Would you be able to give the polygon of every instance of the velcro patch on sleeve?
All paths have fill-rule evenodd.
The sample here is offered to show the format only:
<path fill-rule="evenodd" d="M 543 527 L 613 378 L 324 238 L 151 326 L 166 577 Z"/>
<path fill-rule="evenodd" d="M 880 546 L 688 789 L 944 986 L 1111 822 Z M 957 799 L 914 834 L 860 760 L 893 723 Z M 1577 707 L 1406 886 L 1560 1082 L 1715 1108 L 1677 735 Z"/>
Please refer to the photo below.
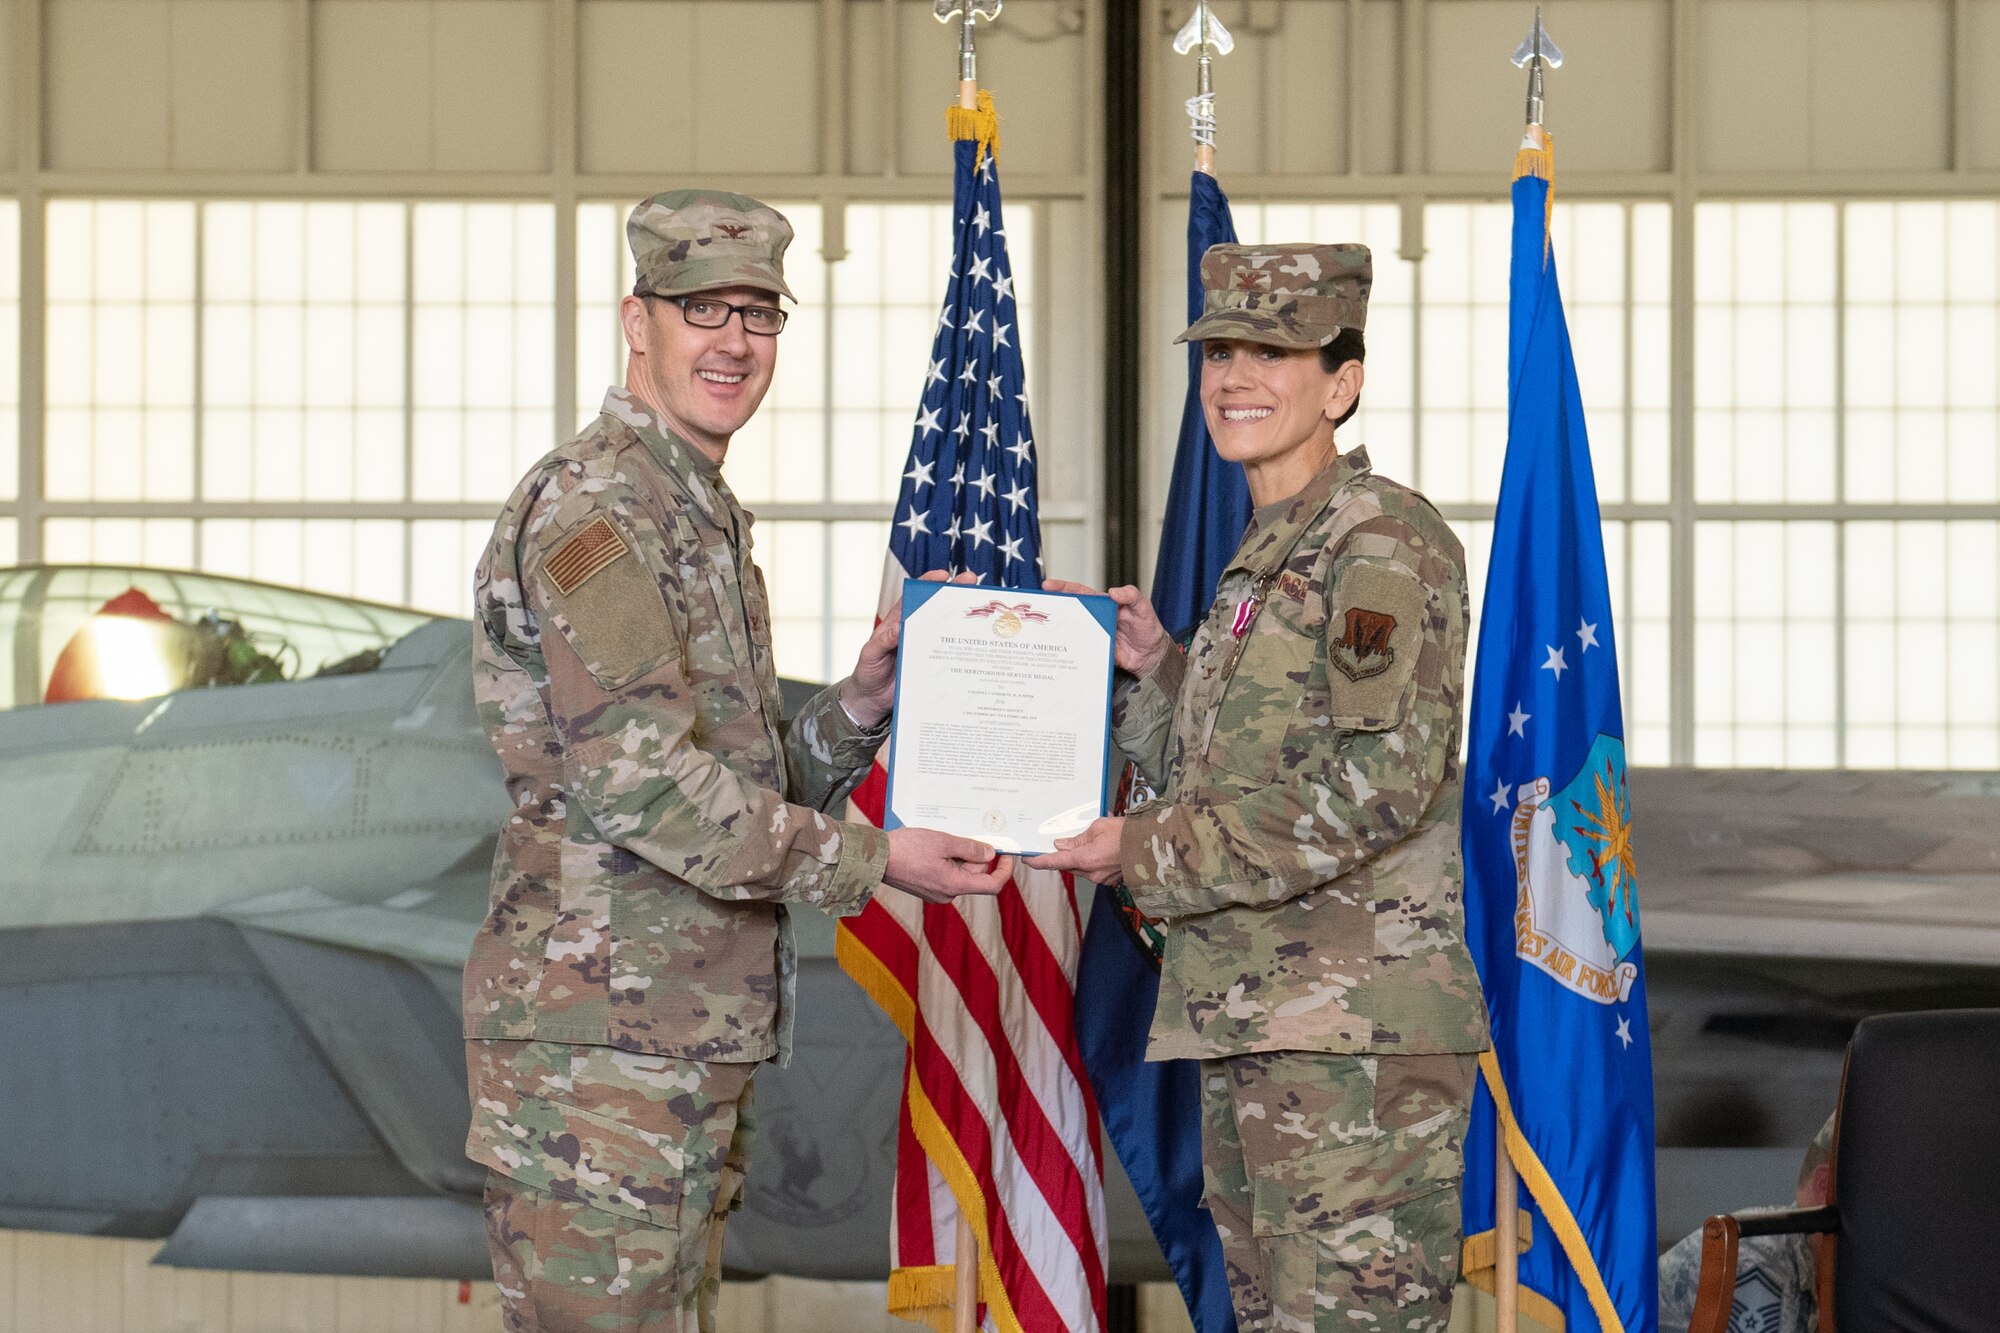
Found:
<path fill-rule="evenodd" d="M 571 594 L 593 576 L 619 560 L 632 554 L 629 544 L 606 518 L 599 517 L 565 540 L 548 556 L 544 567 L 548 578 L 563 595 Z"/>
<path fill-rule="evenodd" d="M 1334 572 L 1325 635 L 1334 726 L 1351 729 L 1378 730 L 1400 725 L 1407 705 L 1406 691 L 1418 665 L 1423 643 L 1429 590 L 1413 572 L 1400 565 L 1364 559 L 1344 561 Z"/>

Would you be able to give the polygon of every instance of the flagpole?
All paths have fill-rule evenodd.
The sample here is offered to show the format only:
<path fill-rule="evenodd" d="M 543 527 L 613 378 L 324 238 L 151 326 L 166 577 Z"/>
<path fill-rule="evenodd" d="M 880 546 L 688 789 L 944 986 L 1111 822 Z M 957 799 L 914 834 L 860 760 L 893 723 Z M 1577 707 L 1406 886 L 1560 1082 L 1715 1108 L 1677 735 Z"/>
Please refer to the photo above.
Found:
<path fill-rule="evenodd" d="M 1503 1122 L 1496 1105 L 1494 1120 L 1494 1168 L 1496 1333 L 1517 1333 L 1519 1308 L 1519 1236 L 1518 1173 L 1508 1151 Z M 1524 148 L 1542 149 L 1546 142 L 1543 121 L 1545 107 L 1543 74 L 1546 67 L 1560 67 L 1564 57 L 1546 33 L 1538 6 L 1528 35 L 1511 57 L 1514 65 L 1527 71 Z"/>
<path fill-rule="evenodd" d="M 957 1211 L 955 1255 L 954 1333 L 976 1333 L 978 1323 L 979 1245 L 968 1214 L 962 1205 Z M 977 111 L 977 82 L 972 51 L 973 16 L 968 10 L 962 31 L 962 61 L 958 105 L 962 110 Z M 953 910 L 948 904 L 934 910 Z"/>
<path fill-rule="evenodd" d="M 953 1312 L 953 1333 L 977 1333 L 979 1297 L 979 1246 L 970 1218 L 962 1205 L 957 1210 Z M 958 106 L 967 111 L 977 111 L 977 80 L 973 39 L 974 15 L 969 5 L 961 22 L 961 77 L 959 83 Z M 948 904 L 936 910 L 954 910 Z"/>
<path fill-rule="evenodd" d="M 961 1202 L 957 1210 L 954 1255 L 953 1333 L 977 1333 L 979 1301 L 979 1244 L 967 1211 Z M 981 8 L 970 0 L 963 0 L 963 8 L 951 6 L 941 0 L 936 8 L 939 19 L 960 18 L 958 108 L 967 111 L 978 110 L 976 59 L 974 32 Z M 997 15 L 1000 6 L 996 2 L 984 16 L 990 20 Z M 953 910 L 948 904 L 936 910 Z"/>
<path fill-rule="evenodd" d="M 1507 1151 L 1503 1128 L 1495 1116 L 1495 1265 L 1496 1333 L 1517 1333 L 1519 1296 L 1518 1279 L 1518 1176 Z"/>
<path fill-rule="evenodd" d="M 1198 50 L 1196 95 L 1184 104 L 1191 120 L 1191 134 L 1195 142 L 1194 171 L 1214 177 L 1216 125 L 1212 79 L 1212 64 L 1215 56 L 1228 54 L 1233 48 L 1233 38 L 1210 10 L 1209 0 L 1197 0 L 1196 12 L 1176 36 L 1173 48 L 1178 55 Z"/>
<path fill-rule="evenodd" d="M 1213 47 L 1208 34 L 1209 12 L 1208 0 L 1198 0 L 1197 20 L 1202 26 L 1200 52 L 1197 62 L 1197 104 L 1201 113 L 1197 118 L 1194 170 L 1213 177 L 1215 160 L 1212 73 Z"/>

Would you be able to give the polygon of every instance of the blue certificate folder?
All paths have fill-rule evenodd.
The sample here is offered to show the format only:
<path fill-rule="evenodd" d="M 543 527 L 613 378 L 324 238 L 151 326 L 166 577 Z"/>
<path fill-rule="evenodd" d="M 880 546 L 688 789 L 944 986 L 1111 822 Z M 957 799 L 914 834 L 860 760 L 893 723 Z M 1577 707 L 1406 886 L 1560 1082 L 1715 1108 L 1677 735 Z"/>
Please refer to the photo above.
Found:
<path fill-rule="evenodd" d="M 934 827 L 989 843 L 1013 854 L 1032 855 L 1052 851 L 1054 838 L 1075 835 L 1109 811 L 1110 714 L 1117 607 L 1110 597 L 910 579 L 904 582 L 901 616 L 904 637 L 898 655 L 895 713 L 890 742 L 884 828 Z M 938 680 L 911 680 L 910 618 L 938 598 L 948 599 L 931 610 L 952 613 L 952 627 L 963 631 L 949 638 L 992 661 L 1000 657 L 987 647 L 993 639 L 1018 644 L 1023 673 L 1014 717 L 1008 718 L 1007 681 L 984 677 L 976 694 L 995 717 L 973 719 L 959 734 L 977 740 L 976 752 L 944 757 L 941 773 L 901 784 L 905 800 L 899 805 L 899 750 L 906 719 L 916 726 L 957 725 L 958 717 L 936 697 L 943 687 Z M 1057 718 L 1055 730 L 1036 730 L 1038 691 L 1054 688 L 1048 677 L 1033 674 L 1038 629 L 1075 636 L 1078 620 L 1048 603 L 1077 604 L 1099 631 L 1082 648 L 1063 655 L 1068 677 L 1062 703 L 1066 711 L 1086 697 L 1099 701 L 1097 736 L 1073 736 Z M 947 804 L 953 812 L 926 818 L 914 809 L 920 803 L 935 811 Z M 1002 740 L 1011 724 L 1020 727 L 1021 744 Z M 1079 654 L 1085 669 L 1081 685 L 1075 678 Z M 1049 774 L 1045 789 L 1038 776 L 1045 767 Z M 982 791 L 991 795 L 982 808 Z"/>

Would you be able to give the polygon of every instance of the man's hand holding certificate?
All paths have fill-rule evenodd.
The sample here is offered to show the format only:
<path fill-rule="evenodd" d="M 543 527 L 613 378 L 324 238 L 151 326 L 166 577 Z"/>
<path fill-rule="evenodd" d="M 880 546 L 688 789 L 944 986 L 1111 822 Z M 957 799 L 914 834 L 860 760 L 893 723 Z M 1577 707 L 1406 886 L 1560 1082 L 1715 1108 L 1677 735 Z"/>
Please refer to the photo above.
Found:
<path fill-rule="evenodd" d="M 986 842 L 1002 852 L 1042 852 L 1089 827 L 1105 810 L 1109 756 L 1108 723 L 1116 606 L 1106 597 L 911 580 L 904 587 L 885 827 L 928 827 Z"/>

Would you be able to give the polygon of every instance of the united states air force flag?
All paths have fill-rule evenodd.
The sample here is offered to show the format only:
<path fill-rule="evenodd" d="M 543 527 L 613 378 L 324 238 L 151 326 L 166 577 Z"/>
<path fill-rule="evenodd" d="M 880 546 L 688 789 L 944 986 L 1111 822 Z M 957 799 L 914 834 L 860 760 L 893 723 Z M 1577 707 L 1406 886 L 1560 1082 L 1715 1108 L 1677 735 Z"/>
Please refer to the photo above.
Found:
<path fill-rule="evenodd" d="M 1509 426 L 1472 694 L 1463 832 L 1468 930 L 1491 1014 L 1494 1049 L 1485 1056 L 1468 1141 L 1464 1201 L 1468 1278 L 1489 1286 L 1493 1259 L 1495 1119 L 1521 1176 L 1530 1247 L 1519 1260 L 1523 1310 L 1558 1329 L 1648 1332 L 1655 1326 L 1657 1305 L 1651 1065 L 1620 695 L 1598 507 L 1574 365 L 1547 233 L 1551 152 L 1538 139 L 1521 153 L 1513 189 Z"/>

